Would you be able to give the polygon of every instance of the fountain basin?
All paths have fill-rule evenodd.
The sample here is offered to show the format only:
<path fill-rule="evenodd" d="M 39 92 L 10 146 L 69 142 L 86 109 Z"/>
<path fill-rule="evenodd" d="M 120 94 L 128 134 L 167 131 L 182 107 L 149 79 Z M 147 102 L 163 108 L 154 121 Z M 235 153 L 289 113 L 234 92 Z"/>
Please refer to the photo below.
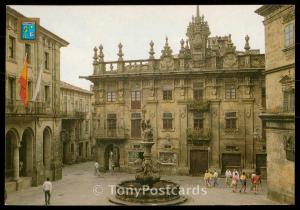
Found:
<path fill-rule="evenodd" d="M 145 205 L 172 205 L 184 202 L 186 198 L 180 195 L 179 190 L 180 192 L 180 186 L 172 181 L 166 180 L 161 180 L 155 183 L 151 187 L 148 185 L 143 185 L 139 182 L 135 180 L 129 180 L 122 182 L 116 186 L 116 192 L 115 197 L 110 197 L 110 201 L 114 203 L 126 205 L 132 205 L 136 204 Z"/>

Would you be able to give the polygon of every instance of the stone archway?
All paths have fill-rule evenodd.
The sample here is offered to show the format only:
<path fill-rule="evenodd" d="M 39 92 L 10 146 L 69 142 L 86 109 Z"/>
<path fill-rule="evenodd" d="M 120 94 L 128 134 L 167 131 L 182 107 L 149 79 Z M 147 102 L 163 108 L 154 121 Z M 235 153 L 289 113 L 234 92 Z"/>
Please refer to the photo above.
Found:
<path fill-rule="evenodd" d="M 33 165 L 33 133 L 31 129 L 29 128 L 28 128 L 24 130 L 20 144 L 19 155 L 19 164 L 20 176 L 30 176 L 32 175 Z"/>
<path fill-rule="evenodd" d="M 50 170 L 51 168 L 51 142 L 52 138 L 51 129 L 48 127 L 46 127 L 43 132 L 43 163 L 44 167 L 46 170 Z"/>
<path fill-rule="evenodd" d="M 11 129 L 6 133 L 5 142 L 5 177 L 9 179 L 13 178 L 14 180 L 18 180 L 19 178 L 19 137 L 18 133 L 15 129 Z"/>

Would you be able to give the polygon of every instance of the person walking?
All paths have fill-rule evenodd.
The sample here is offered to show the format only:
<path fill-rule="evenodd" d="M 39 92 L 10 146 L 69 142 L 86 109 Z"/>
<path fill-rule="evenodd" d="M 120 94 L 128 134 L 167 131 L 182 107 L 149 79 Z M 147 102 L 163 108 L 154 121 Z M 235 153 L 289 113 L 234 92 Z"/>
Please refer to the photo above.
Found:
<path fill-rule="evenodd" d="M 214 183 L 213 185 L 215 188 L 217 184 L 218 186 L 218 174 L 216 170 L 214 170 L 213 179 Z"/>
<path fill-rule="evenodd" d="M 94 167 L 94 174 L 95 176 L 99 176 L 100 175 L 99 170 L 99 163 L 96 161 L 95 160 Z"/>
<path fill-rule="evenodd" d="M 237 187 L 237 183 L 239 179 L 238 174 L 236 171 L 232 176 L 232 180 L 231 187 L 233 188 L 232 191 L 232 192 L 236 192 Z"/>
<path fill-rule="evenodd" d="M 210 173 L 208 171 L 207 169 L 204 175 L 204 179 L 206 187 L 210 187 Z"/>
<path fill-rule="evenodd" d="M 240 181 L 242 186 L 241 187 L 240 191 L 238 192 L 241 192 L 243 188 L 243 191 L 245 194 L 246 186 L 247 177 L 244 171 L 240 177 Z"/>
<path fill-rule="evenodd" d="M 251 175 L 251 191 L 253 192 L 254 191 L 254 187 L 255 187 L 253 182 L 254 178 L 256 175 L 256 174 L 254 171 Z"/>
<path fill-rule="evenodd" d="M 258 172 L 253 178 L 254 192 L 256 195 L 258 191 L 258 187 L 261 183 L 261 178 Z"/>
<path fill-rule="evenodd" d="M 52 190 L 52 183 L 51 183 L 49 178 L 47 178 L 45 182 L 43 184 L 43 189 L 45 196 L 45 205 L 50 205 L 50 198 Z"/>
<path fill-rule="evenodd" d="M 227 186 L 230 186 L 230 180 L 232 176 L 231 172 L 228 168 L 225 173 L 226 181 Z"/>

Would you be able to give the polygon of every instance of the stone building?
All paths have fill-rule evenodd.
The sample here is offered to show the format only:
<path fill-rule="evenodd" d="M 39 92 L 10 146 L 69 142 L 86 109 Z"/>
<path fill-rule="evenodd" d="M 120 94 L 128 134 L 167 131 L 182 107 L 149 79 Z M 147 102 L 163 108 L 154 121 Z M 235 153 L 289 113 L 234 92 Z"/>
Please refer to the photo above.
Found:
<path fill-rule="evenodd" d="M 268 197 L 275 200 L 290 203 L 295 203 L 295 124 L 295 33 L 295 6 L 291 5 L 265 5 L 256 10 L 256 13 L 264 17 L 265 35 L 266 63 L 265 69 L 266 99 L 266 112 L 262 113 L 260 116 L 265 125 L 268 157 L 267 162 Z"/>
<path fill-rule="evenodd" d="M 155 144 L 152 149 L 154 159 L 159 160 L 162 173 L 175 174 L 197 174 L 202 173 L 209 168 L 214 168 L 223 172 L 228 168 L 235 168 L 248 171 L 259 170 L 265 173 L 266 163 L 266 155 L 264 139 L 256 137 L 262 135 L 262 123 L 258 116 L 264 108 L 264 55 L 257 50 L 250 49 L 249 36 L 245 37 L 245 51 L 237 51 L 231 39 L 231 35 L 225 36 L 210 36 L 209 26 L 203 15 L 201 17 L 197 6 L 197 14 L 188 25 L 187 32 L 187 40 L 180 40 L 181 47 L 178 54 L 173 54 L 167 38 L 159 59 L 155 58 L 154 43 L 150 42 L 149 58 L 142 60 L 123 60 L 122 43 L 118 45 L 118 61 L 104 61 L 103 45 L 94 48 L 93 75 L 79 77 L 89 80 L 94 84 L 95 104 L 95 112 L 94 119 L 97 125 L 94 134 L 97 143 L 96 156 L 103 170 L 108 170 L 109 154 L 112 150 L 115 164 L 122 170 L 131 172 L 134 168 L 133 163 L 143 149 L 139 143 L 142 139 L 141 124 L 142 120 L 149 120 L 153 130 Z"/>
<path fill-rule="evenodd" d="M 61 122 L 59 106 L 60 102 L 59 91 L 60 93 L 60 48 L 68 45 L 69 43 L 41 26 L 39 28 L 39 36 L 37 42 L 33 43 L 29 42 L 21 42 L 18 32 L 18 21 L 25 17 L 14 9 L 6 7 L 6 87 L 5 132 L 5 185 L 7 192 L 18 190 L 32 185 L 35 186 L 43 183 L 47 176 L 52 180 L 60 179 L 62 175 L 60 148 L 60 138 Z M 28 61 L 28 83 L 29 99 L 31 99 L 33 94 L 33 90 L 37 88 L 36 82 L 40 70 L 39 66 L 42 64 L 43 71 L 39 94 L 35 102 L 29 100 L 29 107 L 25 108 L 19 96 L 20 86 L 18 81 L 23 68 L 25 53 L 27 53 Z"/>
<path fill-rule="evenodd" d="M 91 160 L 91 146 L 93 145 L 91 133 L 92 127 L 91 128 L 92 120 L 92 108 L 91 99 L 93 92 L 77 87 L 61 81 L 60 90 L 60 94 L 62 121 L 62 129 L 63 155 L 62 160 L 64 164 L 68 164 L 82 161 Z"/>

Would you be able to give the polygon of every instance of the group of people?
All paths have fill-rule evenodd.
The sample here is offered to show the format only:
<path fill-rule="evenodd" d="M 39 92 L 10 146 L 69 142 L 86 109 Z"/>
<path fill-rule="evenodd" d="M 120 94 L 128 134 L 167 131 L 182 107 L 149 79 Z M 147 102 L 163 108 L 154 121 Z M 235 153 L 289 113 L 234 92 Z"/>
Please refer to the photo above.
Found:
<path fill-rule="evenodd" d="M 218 185 L 218 174 L 216 170 L 206 170 L 205 174 L 204 175 L 204 179 L 206 187 L 216 187 L 214 186 Z"/>
<path fill-rule="evenodd" d="M 225 173 L 226 180 L 226 184 L 232 188 L 232 192 L 236 192 L 237 190 L 238 182 L 240 182 L 241 186 L 239 192 L 245 192 L 246 190 L 247 184 L 247 180 L 248 178 L 245 172 L 242 172 L 242 174 L 240 177 L 240 173 L 235 169 L 231 172 L 228 168 Z M 255 195 L 258 191 L 258 188 L 261 183 L 261 178 L 259 174 L 254 172 L 251 174 L 251 191 L 254 191 Z"/>

